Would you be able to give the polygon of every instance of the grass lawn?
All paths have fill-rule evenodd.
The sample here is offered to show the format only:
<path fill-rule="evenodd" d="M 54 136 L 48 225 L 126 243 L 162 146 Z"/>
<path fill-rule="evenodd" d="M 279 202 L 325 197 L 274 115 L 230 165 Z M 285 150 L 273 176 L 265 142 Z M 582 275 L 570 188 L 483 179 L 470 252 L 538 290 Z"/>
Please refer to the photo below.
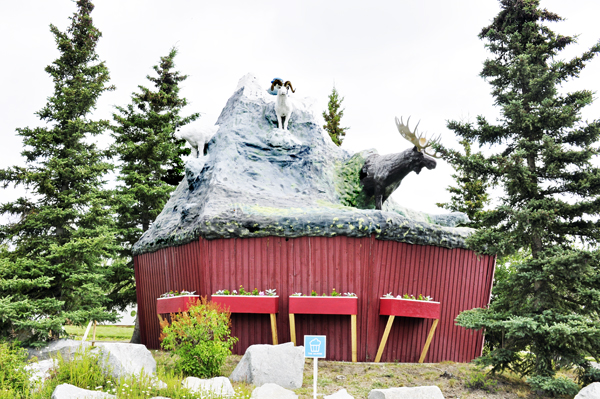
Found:
<path fill-rule="evenodd" d="M 134 328 L 133 326 L 112 326 L 98 325 L 96 328 L 96 341 L 116 341 L 129 342 L 132 336 Z M 66 332 L 74 339 L 82 339 L 85 332 L 86 327 L 64 326 Z M 87 340 L 92 341 L 93 325 L 90 329 Z"/>

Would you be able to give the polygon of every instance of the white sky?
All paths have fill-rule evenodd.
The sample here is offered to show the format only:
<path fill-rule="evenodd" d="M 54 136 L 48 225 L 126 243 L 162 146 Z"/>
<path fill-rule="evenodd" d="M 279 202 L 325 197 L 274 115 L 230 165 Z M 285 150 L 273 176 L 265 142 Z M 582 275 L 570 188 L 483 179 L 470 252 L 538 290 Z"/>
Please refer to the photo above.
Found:
<path fill-rule="evenodd" d="M 96 0 L 92 15 L 95 24 L 103 34 L 97 50 L 100 58 L 106 62 L 117 90 L 102 95 L 94 117 L 110 119 L 115 105 L 126 105 L 138 85 L 150 86 L 145 76 L 153 73 L 151 67 L 175 45 L 180 51 L 176 59 L 177 70 L 189 75 L 181 92 L 191 103 L 183 113 L 203 112 L 203 122 L 213 124 L 242 76 L 249 72 L 256 73 L 266 87 L 272 78 L 279 77 L 292 82 L 298 97 L 313 97 L 319 110 L 325 110 L 333 84 L 345 98 L 343 124 L 350 127 L 343 147 L 353 152 L 375 147 L 381 154 L 401 151 L 411 146 L 396 131 L 394 116 L 412 116 L 411 127 L 420 119 L 422 129 L 432 135 L 442 134 L 442 142 L 455 147 L 457 139 L 446 127 L 446 120 L 474 121 L 476 115 L 483 115 L 494 121 L 498 113 L 489 94 L 491 88 L 479 75 L 482 63 L 488 55 L 477 35 L 500 10 L 497 0 L 361 1 L 284 1 Z M 0 168 L 25 163 L 20 156 L 22 144 L 15 128 L 42 124 L 34 113 L 42 108 L 53 91 L 52 81 L 43 69 L 59 56 L 48 24 L 65 29 L 76 6 L 69 0 L 22 0 L 3 2 L 0 15 L 0 88 L 0 135 Z M 600 2 L 596 0 L 542 0 L 542 6 L 568 19 L 551 25 L 552 30 L 568 35 L 579 35 L 579 43 L 569 47 L 561 57 L 567 59 L 589 49 L 600 37 Z M 450 200 L 446 188 L 453 183 L 452 170 L 444 161 L 438 161 L 438 168 L 407 176 L 394 196 L 401 204 L 417 210 L 435 213 L 445 212 L 434 204 Z M 587 89 L 600 91 L 600 59 L 594 59 L 576 81 L 567 85 L 564 90 Z M 600 101 L 585 110 L 584 117 L 590 120 L 600 118 Z M 0 191 L 0 203 L 12 200 L 23 191 L 10 189 Z"/>

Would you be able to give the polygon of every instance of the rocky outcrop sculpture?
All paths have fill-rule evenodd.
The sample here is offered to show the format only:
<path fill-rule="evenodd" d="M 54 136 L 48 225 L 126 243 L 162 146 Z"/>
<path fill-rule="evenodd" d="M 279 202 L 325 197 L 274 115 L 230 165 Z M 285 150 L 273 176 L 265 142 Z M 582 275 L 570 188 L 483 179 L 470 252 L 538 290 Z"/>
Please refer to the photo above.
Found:
<path fill-rule="evenodd" d="M 383 179 L 385 184 L 376 190 L 377 160 L 385 160 L 387 156 L 374 156 L 376 151 L 370 150 L 352 154 L 335 145 L 321 127 L 322 123 L 316 117 L 321 111 L 312 108 L 315 101 L 293 97 L 293 116 L 286 130 L 281 129 L 276 109 L 276 96 L 269 95 L 254 75 L 244 76 L 216 122 L 219 131 L 209 140 L 207 156 L 187 159 L 185 177 L 150 228 L 134 246 L 134 254 L 152 252 L 161 248 L 189 243 L 201 237 L 207 239 L 279 236 L 283 237 L 322 236 L 375 237 L 379 239 L 451 248 L 466 247 L 465 239 L 473 230 L 466 228 L 456 228 L 456 223 L 464 220 L 464 215 L 432 215 L 411 211 L 396 204 L 389 195 L 400 183 L 398 176 L 418 168 L 413 166 L 398 174 L 391 173 L 392 180 Z M 423 158 L 420 162 L 421 168 L 434 165 L 435 161 L 424 150 L 431 146 L 415 133 L 414 139 L 421 144 L 414 155 L 414 148 L 409 150 L 410 158 Z M 381 210 L 376 210 L 375 193 L 380 196 Z"/>
<path fill-rule="evenodd" d="M 436 166 L 436 162 L 434 158 L 439 158 L 438 154 L 428 154 L 427 149 L 440 140 L 438 139 L 429 142 L 424 136 L 418 134 L 418 123 L 413 132 L 410 131 L 409 125 L 410 117 L 408 119 L 406 125 L 396 117 L 395 119 L 398 130 L 402 136 L 414 145 L 414 148 L 398 153 L 384 155 L 374 154 L 369 156 L 365 161 L 360 174 L 360 180 L 364 187 L 365 192 L 369 196 L 374 196 L 376 209 L 381 210 L 383 202 L 397 189 L 405 176 L 412 172 L 419 174 L 423 167 L 433 170 Z"/>

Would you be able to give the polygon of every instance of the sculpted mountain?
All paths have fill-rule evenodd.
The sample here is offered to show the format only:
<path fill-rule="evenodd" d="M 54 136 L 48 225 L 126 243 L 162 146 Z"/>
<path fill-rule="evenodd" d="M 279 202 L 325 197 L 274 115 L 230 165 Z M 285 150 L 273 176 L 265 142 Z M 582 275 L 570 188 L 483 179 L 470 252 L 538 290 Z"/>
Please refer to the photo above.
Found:
<path fill-rule="evenodd" d="M 186 166 L 186 175 L 159 216 L 134 247 L 134 254 L 151 252 L 164 247 L 184 244 L 202 237 L 208 239 L 242 237 L 282 236 L 286 237 L 343 235 L 353 237 L 365 237 L 373 234 L 379 239 L 450 248 L 465 247 L 465 238 L 471 233 L 472 229 L 453 227 L 467 218 L 463 214 L 429 215 L 402 208 L 389 197 L 380 211 L 375 209 L 375 200 L 362 185 L 359 176 L 367 158 L 376 153 L 373 149 L 352 155 L 333 144 L 317 122 L 308 100 L 290 97 L 293 107 L 287 130 L 279 129 L 275 109 L 275 97 L 268 94 L 251 74 L 241 79 L 237 89 L 227 103 L 217 121 L 218 130 L 208 143 L 206 155 L 188 159 Z"/>

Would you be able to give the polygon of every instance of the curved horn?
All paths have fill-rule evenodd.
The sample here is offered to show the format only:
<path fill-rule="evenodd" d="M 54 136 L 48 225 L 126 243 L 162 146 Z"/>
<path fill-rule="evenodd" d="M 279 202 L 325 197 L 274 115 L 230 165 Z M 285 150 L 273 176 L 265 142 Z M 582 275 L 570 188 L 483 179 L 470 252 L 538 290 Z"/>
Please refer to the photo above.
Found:
<path fill-rule="evenodd" d="M 286 81 L 284 85 L 284 87 L 289 87 L 289 90 L 290 88 L 292 92 L 295 93 L 295 90 L 294 90 L 290 81 Z"/>
<path fill-rule="evenodd" d="M 277 84 L 282 85 L 283 87 L 283 82 L 279 79 L 274 79 L 272 82 L 270 91 L 273 91 L 274 90 L 274 86 Z"/>

